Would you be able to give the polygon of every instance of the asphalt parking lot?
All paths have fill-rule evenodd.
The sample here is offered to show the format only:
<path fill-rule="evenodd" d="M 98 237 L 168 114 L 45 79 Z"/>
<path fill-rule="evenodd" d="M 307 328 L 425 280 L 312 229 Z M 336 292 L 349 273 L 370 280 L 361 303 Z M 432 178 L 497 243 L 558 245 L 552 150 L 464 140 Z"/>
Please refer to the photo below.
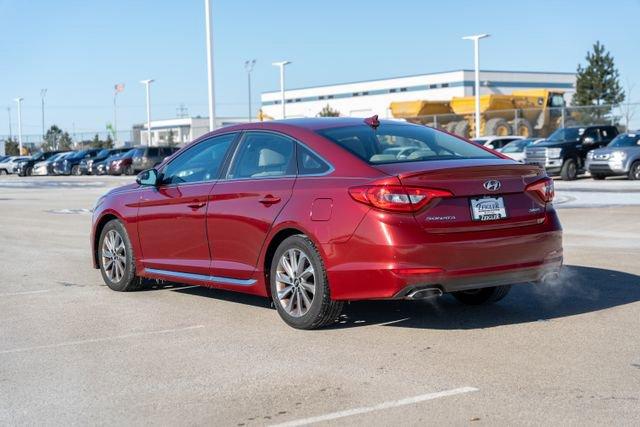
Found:
<path fill-rule="evenodd" d="M 640 413 L 640 184 L 623 180 L 558 182 L 557 189 L 558 208 L 565 232 L 565 265 L 559 284 L 516 287 L 506 299 L 493 306 L 465 307 L 446 296 L 431 302 L 363 302 L 350 304 L 337 326 L 309 333 L 287 327 L 264 299 L 197 287 L 164 286 L 133 293 L 114 293 L 104 286 L 98 271 L 91 268 L 89 247 L 90 210 L 96 198 L 109 188 L 131 181 L 133 177 L 0 177 L 0 425 L 172 424 L 257 425 L 353 424 L 362 425 L 488 424 L 637 425 Z"/>

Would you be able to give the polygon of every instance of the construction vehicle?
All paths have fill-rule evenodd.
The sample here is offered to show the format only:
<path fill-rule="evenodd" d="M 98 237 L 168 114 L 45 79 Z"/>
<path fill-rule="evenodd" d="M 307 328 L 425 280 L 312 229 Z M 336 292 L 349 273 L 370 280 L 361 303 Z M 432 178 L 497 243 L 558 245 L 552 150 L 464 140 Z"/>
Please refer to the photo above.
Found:
<path fill-rule="evenodd" d="M 526 137 L 540 136 L 545 137 L 552 131 L 559 127 L 562 121 L 562 110 L 565 105 L 563 92 L 544 89 L 532 89 L 516 91 L 509 95 L 497 94 L 485 94 L 480 96 L 481 134 L 502 136 L 509 135 L 518 135 Z M 453 97 L 451 101 L 416 101 L 392 102 L 390 106 L 393 117 L 446 129 L 461 136 L 468 137 L 475 134 L 475 97 L 470 95 L 465 97 Z"/>

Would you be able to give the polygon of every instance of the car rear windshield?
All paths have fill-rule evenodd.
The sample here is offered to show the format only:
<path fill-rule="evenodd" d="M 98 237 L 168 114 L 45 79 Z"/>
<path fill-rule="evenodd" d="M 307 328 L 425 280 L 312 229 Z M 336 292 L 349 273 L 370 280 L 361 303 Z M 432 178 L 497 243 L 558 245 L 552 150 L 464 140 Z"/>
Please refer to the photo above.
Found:
<path fill-rule="evenodd" d="M 585 128 L 559 128 L 550 135 L 547 139 L 549 141 L 565 141 L 578 140 L 585 130 Z"/>
<path fill-rule="evenodd" d="M 497 158 L 493 154 L 473 144 L 443 132 L 438 131 L 431 128 L 417 125 L 395 124 L 387 124 L 383 123 L 376 129 L 365 125 L 323 129 L 316 132 L 344 148 L 370 164 L 379 164 L 436 160 L 464 159 Z"/>

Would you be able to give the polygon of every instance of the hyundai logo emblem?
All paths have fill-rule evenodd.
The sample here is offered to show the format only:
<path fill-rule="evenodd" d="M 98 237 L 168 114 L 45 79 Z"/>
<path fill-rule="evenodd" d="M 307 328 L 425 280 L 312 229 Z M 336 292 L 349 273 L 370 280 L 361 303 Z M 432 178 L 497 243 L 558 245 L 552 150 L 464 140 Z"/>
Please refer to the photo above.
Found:
<path fill-rule="evenodd" d="M 497 180 L 489 180 L 483 183 L 483 185 L 486 190 L 491 191 L 497 191 L 501 186 L 501 182 Z"/>

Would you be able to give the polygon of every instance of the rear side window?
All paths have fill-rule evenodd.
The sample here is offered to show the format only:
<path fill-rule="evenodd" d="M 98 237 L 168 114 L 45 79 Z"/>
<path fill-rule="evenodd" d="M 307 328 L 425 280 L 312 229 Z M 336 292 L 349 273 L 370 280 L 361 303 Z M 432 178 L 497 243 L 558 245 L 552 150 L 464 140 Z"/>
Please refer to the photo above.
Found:
<path fill-rule="evenodd" d="M 297 145 L 297 159 L 298 175 L 316 175 L 325 173 L 329 171 L 330 167 L 324 160 L 308 149 L 300 144 Z"/>
<path fill-rule="evenodd" d="M 266 178 L 293 175 L 295 174 L 294 147 L 294 141 L 284 136 L 265 132 L 248 132 L 244 137 L 232 164 L 228 174 L 228 179 L 253 178 Z"/>
<path fill-rule="evenodd" d="M 463 159 L 497 158 L 495 155 L 473 144 L 448 134 L 424 126 L 382 123 L 377 129 L 364 125 L 337 128 L 321 129 L 318 133 L 349 151 L 353 154 L 370 164 L 378 164 L 438 160 Z"/>
<path fill-rule="evenodd" d="M 149 157 L 154 157 L 159 155 L 159 149 L 155 147 L 151 147 L 153 148 L 148 148 L 147 151 L 146 155 Z"/>
<path fill-rule="evenodd" d="M 176 184 L 198 182 L 216 180 L 219 176 L 221 167 L 224 161 L 227 152 L 236 135 L 237 134 L 225 134 L 205 140 L 188 149 L 170 162 L 165 168 L 163 172 L 163 184 Z"/>

